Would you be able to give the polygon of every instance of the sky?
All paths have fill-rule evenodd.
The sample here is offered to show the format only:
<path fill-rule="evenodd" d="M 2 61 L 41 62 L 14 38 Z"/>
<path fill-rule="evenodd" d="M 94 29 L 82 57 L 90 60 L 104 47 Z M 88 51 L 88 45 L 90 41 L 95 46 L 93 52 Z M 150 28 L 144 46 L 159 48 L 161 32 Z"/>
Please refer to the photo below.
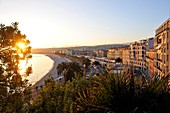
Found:
<path fill-rule="evenodd" d="M 9 25 L 13 22 L 19 22 L 19 28 L 23 34 L 25 34 L 30 41 L 33 48 L 43 48 L 62 47 L 85 46 L 97 45 L 108 44 L 113 44 L 126 43 L 148 38 L 155 36 L 155 30 L 165 21 L 170 17 L 170 0 L 0 0 L 0 23 L 7 25 Z"/>

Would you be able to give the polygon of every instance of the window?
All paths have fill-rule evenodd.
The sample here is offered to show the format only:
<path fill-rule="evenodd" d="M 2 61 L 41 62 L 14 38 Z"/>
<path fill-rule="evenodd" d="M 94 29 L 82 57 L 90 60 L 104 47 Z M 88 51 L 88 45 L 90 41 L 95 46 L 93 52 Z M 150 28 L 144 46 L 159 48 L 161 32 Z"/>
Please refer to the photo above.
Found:
<path fill-rule="evenodd" d="M 158 44 L 161 43 L 161 39 L 158 39 Z"/>
<path fill-rule="evenodd" d="M 143 52 L 142 50 L 142 56 L 146 55 L 145 54 L 144 50 Z"/>
<path fill-rule="evenodd" d="M 168 46 L 169 46 L 167 42 L 167 49 L 167 51 L 169 47 Z"/>
<path fill-rule="evenodd" d="M 167 63 L 169 59 L 169 58 L 168 54 L 167 57 Z"/>

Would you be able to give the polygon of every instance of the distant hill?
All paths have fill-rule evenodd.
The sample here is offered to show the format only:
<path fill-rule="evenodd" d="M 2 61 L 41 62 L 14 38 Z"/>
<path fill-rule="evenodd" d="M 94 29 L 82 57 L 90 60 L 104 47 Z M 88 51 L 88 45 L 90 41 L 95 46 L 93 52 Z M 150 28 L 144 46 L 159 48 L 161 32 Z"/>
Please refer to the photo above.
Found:
<path fill-rule="evenodd" d="M 102 45 L 88 46 L 82 46 L 70 47 L 62 48 L 65 49 L 80 49 L 93 50 L 102 50 L 100 49 L 105 50 L 106 50 L 110 48 L 118 47 L 122 47 L 130 44 L 128 43 L 124 43 L 126 44 L 106 44 Z M 60 48 L 59 48 L 57 49 L 62 49 Z"/>
<path fill-rule="evenodd" d="M 122 44 L 107 44 L 103 45 L 89 46 L 82 46 L 70 47 L 56 48 L 36 48 L 32 49 L 32 53 L 44 54 L 55 51 L 60 50 L 68 50 L 66 49 L 71 50 L 91 50 L 89 51 L 98 50 L 108 50 L 110 48 L 115 48 L 116 47 L 117 48 L 122 47 L 128 45 L 129 45 L 129 43 L 126 43 Z"/>
<path fill-rule="evenodd" d="M 116 47 L 117 48 L 122 47 L 127 45 L 129 44 L 105 44 L 107 45 L 103 45 L 91 46 L 87 47 L 87 49 L 94 50 L 102 50 L 100 49 L 104 50 L 107 50 L 111 48 L 115 48 Z"/>

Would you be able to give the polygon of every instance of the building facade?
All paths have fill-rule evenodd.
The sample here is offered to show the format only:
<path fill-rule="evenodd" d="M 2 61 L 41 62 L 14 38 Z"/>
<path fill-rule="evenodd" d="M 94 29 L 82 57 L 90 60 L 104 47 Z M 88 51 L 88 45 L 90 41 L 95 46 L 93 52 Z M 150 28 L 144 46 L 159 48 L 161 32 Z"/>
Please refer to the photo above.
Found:
<path fill-rule="evenodd" d="M 132 43 L 130 43 L 130 64 L 137 68 L 142 69 L 140 70 L 145 70 L 146 68 L 146 56 L 145 58 L 146 54 L 146 40 L 138 40 L 140 41 L 136 41 Z"/>
<path fill-rule="evenodd" d="M 108 50 L 107 57 L 109 60 L 114 60 L 118 58 L 119 56 L 122 60 L 122 51 L 121 51 L 117 48 L 112 48 Z"/>
<path fill-rule="evenodd" d="M 96 50 L 93 52 L 95 52 L 97 57 L 107 57 L 107 50 Z"/>
<path fill-rule="evenodd" d="M 155 61 L 154 59 L 155 64 L 154 64 L 156 68 L 155 73 L 161 77 L 162 76 L 166 75 L 170 70 L 170 17 L 168 20 L 164 22 L 161 26 L 156 29 L 155 34 L 154 40 L 155 56 Z"/>
<path fill-rule="evenodd" d="M 129 65 L 130 63 L 130 47 L 129 46 L 125 46 L 125 47 L 120 48 L 122 52 L 122 60 L 123 64 L 125 64 Z"/>
<path fill-rule="evenodd" d="M 148 71 L 148 74 L 153 75 L 154 75 L 156 68 L 155 70 L 154 61 L 155 57 L 154 59 L 155 55 L 154 44 L 154 38 L 152 37 L 153 38 L 148 38 L 146 44 L 146 67 Z"/>

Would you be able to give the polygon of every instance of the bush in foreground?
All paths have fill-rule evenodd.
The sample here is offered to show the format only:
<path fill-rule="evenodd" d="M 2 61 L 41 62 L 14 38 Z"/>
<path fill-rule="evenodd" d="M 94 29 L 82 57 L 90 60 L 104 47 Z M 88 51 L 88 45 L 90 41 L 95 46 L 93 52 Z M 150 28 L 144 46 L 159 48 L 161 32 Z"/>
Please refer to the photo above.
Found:
<path fill-rule="evenodd" d="M 139 78 L 134 78 L 133 75 L 120 76 L 116 75 L 108 74 L 96 77 L 92 77 L 87 81 L 85 77 L 74 78 L 72 82 L 67 82 L 66 84 L 62 84 L 57 83 L 52 80 L 48 82 L 45 86 L 40 92 L 38 97 L 34 100 L 31 108 L 31 112 L 39 112 L 44 113 L 42 112 L 55 113 L 73 113 L 77 112 L 86 113 L 130 113 L 169 113 L 170 111 L 169 104 L 170 106 L 170 93 L 168 87 L 169 75 L 160 79 L 161 80 L 153 79 L 149 83 Z"/>

